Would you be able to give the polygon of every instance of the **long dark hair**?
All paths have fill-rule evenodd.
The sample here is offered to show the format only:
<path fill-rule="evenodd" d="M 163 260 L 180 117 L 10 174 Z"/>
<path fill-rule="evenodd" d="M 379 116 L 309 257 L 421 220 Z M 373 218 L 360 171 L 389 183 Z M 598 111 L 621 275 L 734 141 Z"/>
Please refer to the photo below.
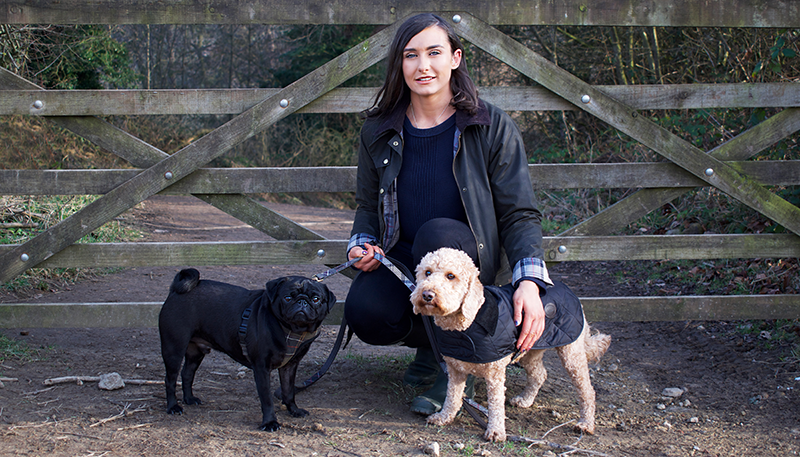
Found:
<path fill-rule="evenodd" d="M 410 97 L 410 90 L 404 80 L 402 67 L 403 51 L 410 40 L 421 31 L 433 26 L 437 26 L 446 32 L 453 54 L 457 50 L 461 50 L 462 54 L 461 64 L 452 72 L 450 84 L 454 96 L 450 103 L 457 109 L 465 110 L 474 115 L 478 108 L 478 95 L 477 90 L 467 71 L 466 62 L 463 56 L 465 52 L 461 41 L 452 27 L 444 19 L 437 15 L 429 13 L 422 13 L 414 16 L 406 20 L 400 27 L 395 35 L 387 58 L 388 64 L 386 78 L 376 97 L 372 107 L 361 113 L 366 117 L 382 117 L 391 113 L 402 103 L 407 104 Z"/>

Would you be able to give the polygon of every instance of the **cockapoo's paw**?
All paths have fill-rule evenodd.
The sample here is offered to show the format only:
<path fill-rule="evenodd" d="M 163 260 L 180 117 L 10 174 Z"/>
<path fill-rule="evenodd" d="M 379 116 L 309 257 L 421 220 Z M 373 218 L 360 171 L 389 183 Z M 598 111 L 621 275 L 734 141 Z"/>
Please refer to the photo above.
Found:
<path fill-rule="evenodd" d="M 428 424 L 436 425 L 440 426 L 448 424 L 452 420 L 450 419 L 449 421 L 447 416 L 441 412 L 439 412 L 428 416 L 427 421 Z"/>
<path fill-rule="evenodd" d="M 574 427 L 576 431 L 580 431 L 588 434 L 593 435 L 595 431 L 595 425 L 594 421 L 586 420 L 588 419 L 580 419 Z"/>
<path fill-rule="evenodd" d="M 529 408 L 534 402 L 535 398 L 528 398 L 521 395 L 518 395 L 509 400 L 509 401 L 512 406 L 524 408 Z"/>
<path fill-rule="evenodd" d="M 484 439 L 488 441 L 498 442 L 502 442 L 506 441 L 506 432 L 502 429 L 489 427 L 484 434 Z"/>

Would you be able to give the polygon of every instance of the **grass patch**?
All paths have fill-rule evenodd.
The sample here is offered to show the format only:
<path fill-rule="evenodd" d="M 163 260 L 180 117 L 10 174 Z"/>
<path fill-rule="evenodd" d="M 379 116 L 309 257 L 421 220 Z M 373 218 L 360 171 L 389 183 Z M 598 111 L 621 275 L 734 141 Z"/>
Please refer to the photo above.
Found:
<path fill-rule="evenodd" d="M 12 359 L 28 362 L 37 360 L 39 355 L 39 351 L 28 346 L 25 342 L 13 340 L 0 333 L 0 362 Z"/>
<path fill-rule="evenodd" d="M 747 259 L 695 260 L 676 260 L 625 262 L 629 270 L 626 274 L 617 273 L 613 277 L 620 283 L 635 280 L 645 295 L 671 296 L 678 295 L 748 295 L 771 294 L 800 294 L 800 260 L 792 258 L 786 259 Z"/>
<path fill-rule="evenodd" d="M 95 200 L 98 196 L 1 196 L 0 201 L 0 244 L 9 245 L 22 244 L 73 214 Z M 13 292 L 32 291 L 53 291 L 80 280 L 104 275 L 119 270 L 106 268 L 101 269 L 79 268 L 32 268 L 12 280 L 1 285 L 2 289 Z M 82 238 L 78 243 L 117 242 L 130 241 L 143 236 L 141 232 L 126 225 L 123 219 L 118 218 L 105 224 Z"/>

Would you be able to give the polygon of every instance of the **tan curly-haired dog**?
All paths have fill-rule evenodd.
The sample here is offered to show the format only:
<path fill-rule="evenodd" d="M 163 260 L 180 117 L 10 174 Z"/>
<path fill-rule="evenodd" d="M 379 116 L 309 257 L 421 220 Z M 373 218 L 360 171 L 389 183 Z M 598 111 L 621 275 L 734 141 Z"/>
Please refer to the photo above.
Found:
<path fill-rule="evenodd" d="M 485 299 L 483 287 L 479 280 L 479 273 L 471 258 L 461 250 L 442 248 L 424 256 L 416 270 L 416 288 L 411 296 L 414 312 L 418 314 L 433 316 L 435 324 L 443 330 L 463 331 L 470 327 Z M 483 377 L 487 383 L 489 419 L 484 438 L 490 441 L 502 441 L 506 440 L 505 421 L 505 389 L 506 367 L 510 362 L 513 354 L 509 354 L 498 361 L 484 364 L 470 363 L 444 356 L 448 372 L 447 396 L 441 411 L 428 417 L 426 422 L 436 425 L 444 425 L 451 422 L 461 408 L 467 374 Z M 589 325 L 585 324 L 577 340 L 570 344 L 556 348 L 563 365 L 569 374 L 579 394 L 580 406 L 580 418 L 574 428 L 593 435 L 595 428 L 595 392 L 590 382 L 588 362 L 597 360 L 607 351 L 611 338 L 604 334 L 591 335 Z M 530 407 L 547 376 L 542 360 L 545 350 L 529 350 L 517 361 L 527 372 L 527 384 L 523 392 L 510 400 L 512 405 L 520 407 Z"/>

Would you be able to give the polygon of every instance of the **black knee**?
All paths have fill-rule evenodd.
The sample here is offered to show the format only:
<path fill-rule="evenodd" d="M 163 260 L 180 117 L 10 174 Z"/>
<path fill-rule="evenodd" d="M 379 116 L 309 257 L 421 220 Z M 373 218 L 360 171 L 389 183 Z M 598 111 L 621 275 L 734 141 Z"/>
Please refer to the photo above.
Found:
<path fill-rule="evenodd" d="M 479 262 L 478 252 L 475 238 L 468 225 L 458 220 L 446 218 L 437 218 L 430 220 L 421 226 L 415 237 L 412 249 L 415 266 L 428 253 L 436 250 L 442 247 L 447 247 L 461 250 L 465 252 L 472 258 L 477 266 Z"/>

